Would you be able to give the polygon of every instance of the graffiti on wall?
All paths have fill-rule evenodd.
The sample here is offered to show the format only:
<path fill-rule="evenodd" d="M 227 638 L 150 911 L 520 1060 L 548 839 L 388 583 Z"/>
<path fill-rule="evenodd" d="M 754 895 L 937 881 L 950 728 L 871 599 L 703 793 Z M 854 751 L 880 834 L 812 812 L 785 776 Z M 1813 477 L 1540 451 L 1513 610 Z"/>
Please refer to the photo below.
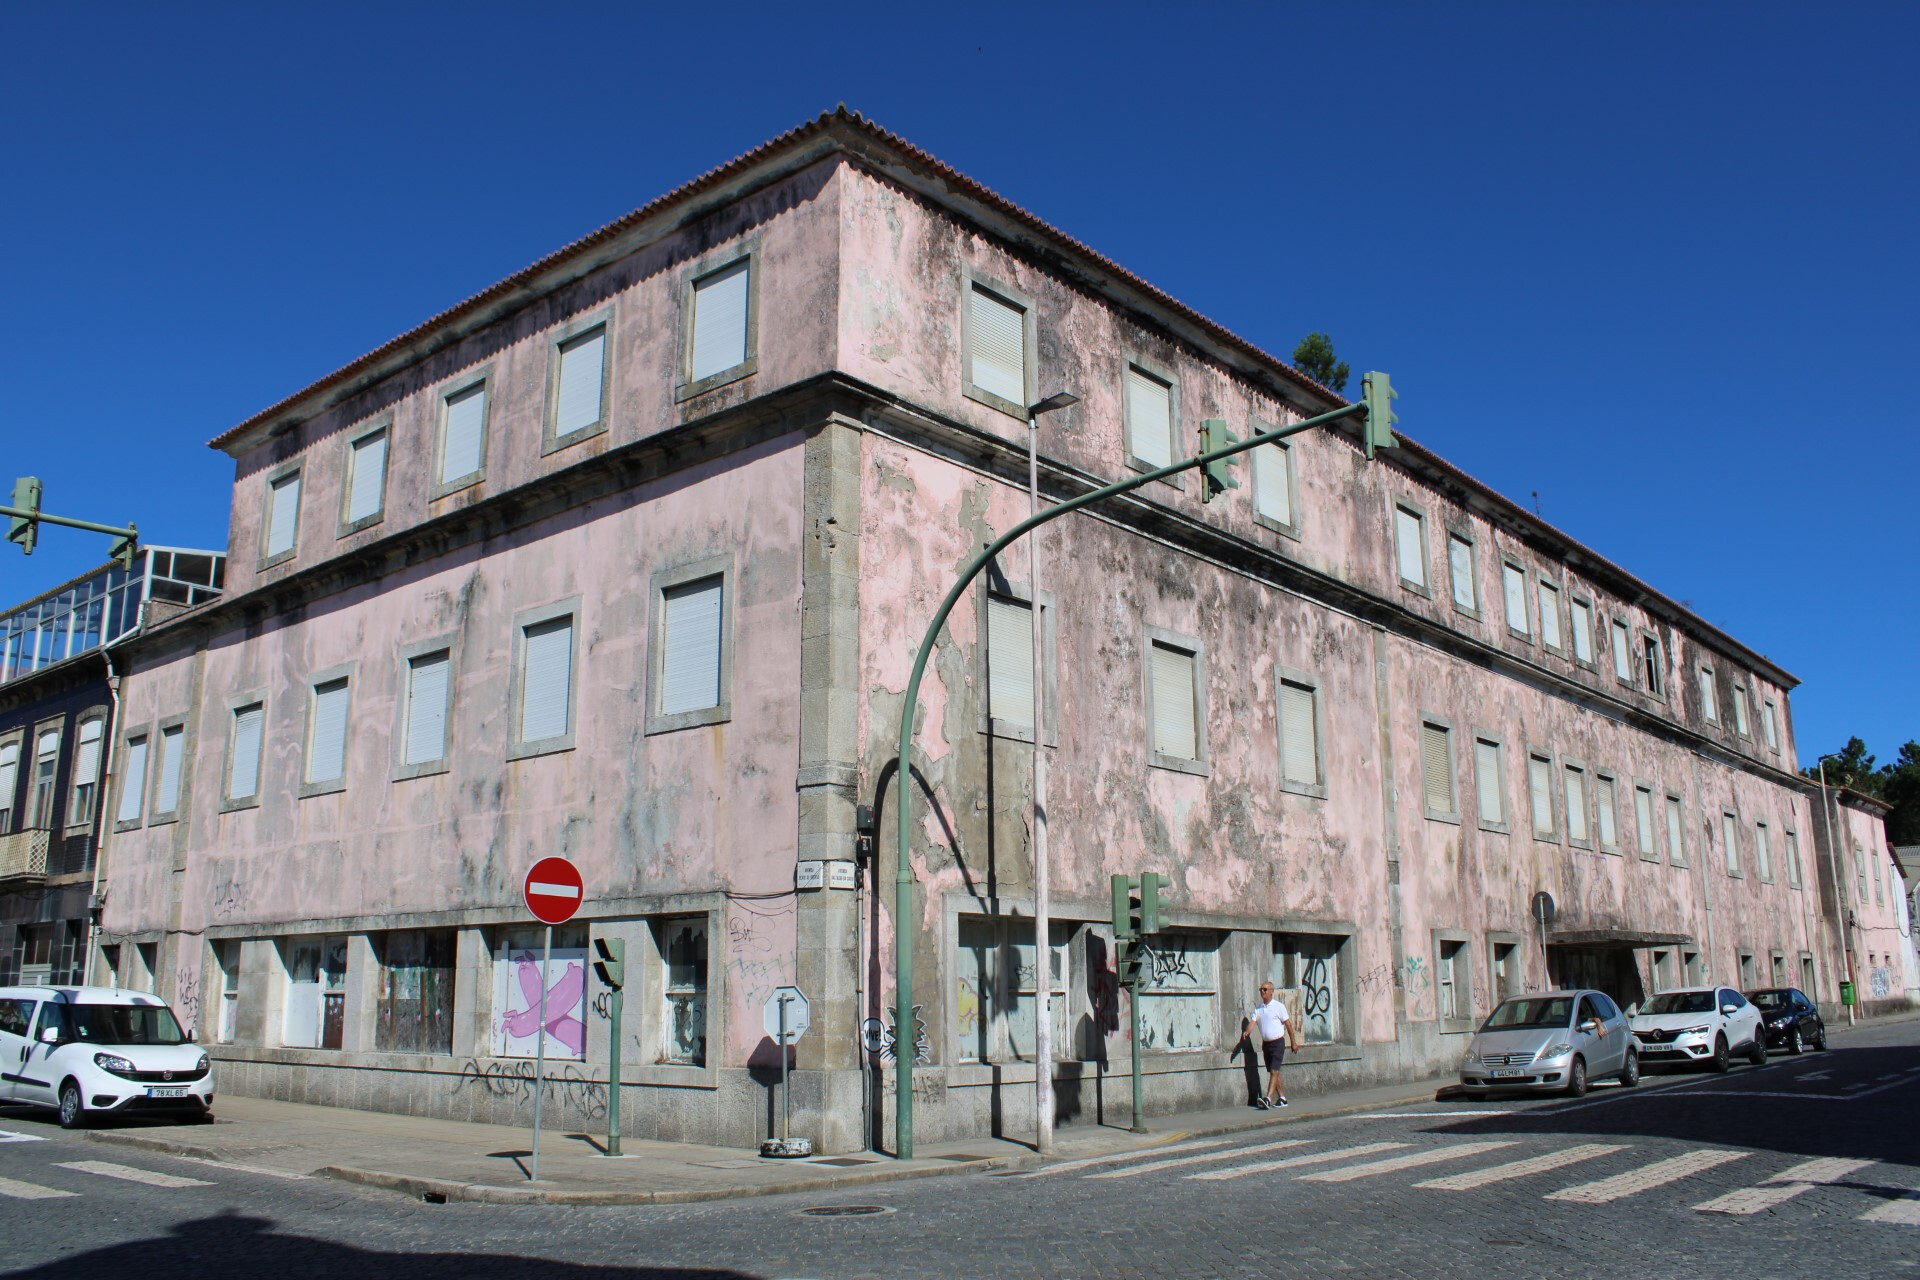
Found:
<path fill-rule="evenodd" d="M 1890 998 L 1893 993 L 1893 975 L 1890 967 L 1883 965 L 1872 968 L 1869 979 L 1870 994 L 1876 999 Z"/>
<path fill-rule="evenodd" d="M 198 969 L 183 966 L 176 969 L 172 1002 L 180 1022 L 185 1028 L 196 1028 L 199 1024 L 201 999 L 200 976 Z"/>
<path fill-rule="evenodd" d="M 791 930 L 797 904 L 790 897 L 772 900 L 730 900 L 727 912 L 727 963 L 734 1007 L 758 1012 L 776 988 L 788 980 L 777 950 L 776 939 Z"/>
<path fill-rule="evenodd" d="M 544 976 L 539 952 L 529 948 L 510 948 L 496 967 L 496 1007 L 502 1011 L 493 1020 L 493 1053 L 503 1057 L 533 1057 L 538 1051 L 542 1029 L 548 1038 L 548 1052 L 582 1059 L 586 1045 L 585 1009 L 585 960 L 583 951 L 568 955 L 556 946 L 552 963 Z M 544 1027 L 540 1013 L 543 989 L 546 997 Z"/>
<path fill-rule="evenodd" d="M 484 1062 L 469 1058 L 454 1081 L 454 1094 L 471 1087 L 494 1099 L 530 1104 L 534 1095 L 535 1063 L 529 1060 Z M 576 1064 L 560 1063 L 548 1068 L 545 1083 L 546 1097 L 586 1120 L 599 1120 L 607 1115 L 607 1086 L 594 1073 Z"/>
<path fill-rule="evenodd" d="M 897 1028 L 892 1007 L 888 1007 L 887 1020 L 880 1030 L 877 1056 L 882 1063 L 895 1062 L 897 1055 Z M 916 1065 L 927 1065 L 932 1062 L 928 1029 L 921 1015 L 923 1006 L 916 1003 L 913 1007 L 913 1016 L 916 1030 L 914 1059 Z"/>

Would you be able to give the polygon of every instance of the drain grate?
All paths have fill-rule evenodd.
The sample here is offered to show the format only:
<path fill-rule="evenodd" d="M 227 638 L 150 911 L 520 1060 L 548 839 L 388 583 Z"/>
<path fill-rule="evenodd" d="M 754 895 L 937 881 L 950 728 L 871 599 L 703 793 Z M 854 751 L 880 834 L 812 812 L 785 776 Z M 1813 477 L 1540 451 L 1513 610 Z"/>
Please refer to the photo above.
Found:
<path fill-rule="evenodd" d="M 869 1159 L 846 1157 L 834 1157 L 814 1160 L 810 1163 L 840 1167 L 850 1167 L 876 1163 L 879 1162 Z"/>
<path fill-rule="evenodd" d="M 892 1207 L 879 1205 L 835 1205 L 831 1206 L 818 1206 L 796 1211 L 795 1216 L 822 1217 L 865 1216 L 890 1214 L 896 1211 Z"/>

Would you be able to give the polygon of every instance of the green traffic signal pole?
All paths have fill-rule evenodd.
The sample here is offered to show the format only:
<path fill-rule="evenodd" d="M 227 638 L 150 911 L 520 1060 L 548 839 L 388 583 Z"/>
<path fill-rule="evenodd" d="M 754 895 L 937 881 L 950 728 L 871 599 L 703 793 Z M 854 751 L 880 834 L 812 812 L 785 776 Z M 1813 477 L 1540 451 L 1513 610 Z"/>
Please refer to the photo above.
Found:
<path fill-rule="evenodd" d="M 896 903 L 894 917 L 896 997 L 894 1039 L 896 1078 L 896 1158 L 913 1158 L 913 1112 L 912 1081 L 917 1035 L 912 996 L 912 941 L 907 922 L 911 914 L 914 879 L 909 858 L 912 804 L 911 741 L 921 682 L 937 636 L 971 582 L 1001 551 L 1038 526 L 1083 508 L 1165 478 L 1353 416 L 1375 414 L 1382 420 L 1365 431 L 1369 458 L 1375 444 L 1392 444 L 1387 395 L 1375 398 L 1370 389 L 1365 399 L 1283 428 L 1264 433 L 1089 492 L 1036 513 L 998 538 L 965 567 L 937 610 L 916 653 L 900 721 L 895 780 L 898 792 Z"/>

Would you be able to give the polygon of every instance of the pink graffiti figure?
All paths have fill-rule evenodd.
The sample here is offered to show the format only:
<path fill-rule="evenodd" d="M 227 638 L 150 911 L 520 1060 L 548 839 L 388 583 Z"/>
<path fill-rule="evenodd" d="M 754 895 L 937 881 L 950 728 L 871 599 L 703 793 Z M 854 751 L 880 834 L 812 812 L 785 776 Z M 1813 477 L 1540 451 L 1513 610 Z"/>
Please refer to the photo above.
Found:
<path fill-rule="evenodd" d="M 584 966 L 570 963 L 565 966 L 563 973 L 547 990 L 547 1010 L 546 1031 L 564 1044 L 576 1055 L 584 1054 L 585 1031 L 584 1020 L 576 1014 L 584 995 Z M 516 977 L 528 1005 L 525 1009 L 509 1010 L 504 1020 L 506 1031 L 517 1039 L 531 1038 L 538 1034 L 539 1010 L 542 977 L 540 966 L 529 953 L 515 958 Z"/>

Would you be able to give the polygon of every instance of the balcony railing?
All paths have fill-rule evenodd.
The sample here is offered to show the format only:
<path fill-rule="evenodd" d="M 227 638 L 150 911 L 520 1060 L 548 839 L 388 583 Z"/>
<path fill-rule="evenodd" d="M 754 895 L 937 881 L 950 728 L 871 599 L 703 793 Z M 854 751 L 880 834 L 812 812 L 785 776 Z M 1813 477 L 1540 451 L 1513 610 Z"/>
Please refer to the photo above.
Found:
<path fill-rule="evenodd" d="M 0 883 L 19 881 L 40 882 L 46 880 L 52 831 L 29 828 L 0 836 Z"/>

